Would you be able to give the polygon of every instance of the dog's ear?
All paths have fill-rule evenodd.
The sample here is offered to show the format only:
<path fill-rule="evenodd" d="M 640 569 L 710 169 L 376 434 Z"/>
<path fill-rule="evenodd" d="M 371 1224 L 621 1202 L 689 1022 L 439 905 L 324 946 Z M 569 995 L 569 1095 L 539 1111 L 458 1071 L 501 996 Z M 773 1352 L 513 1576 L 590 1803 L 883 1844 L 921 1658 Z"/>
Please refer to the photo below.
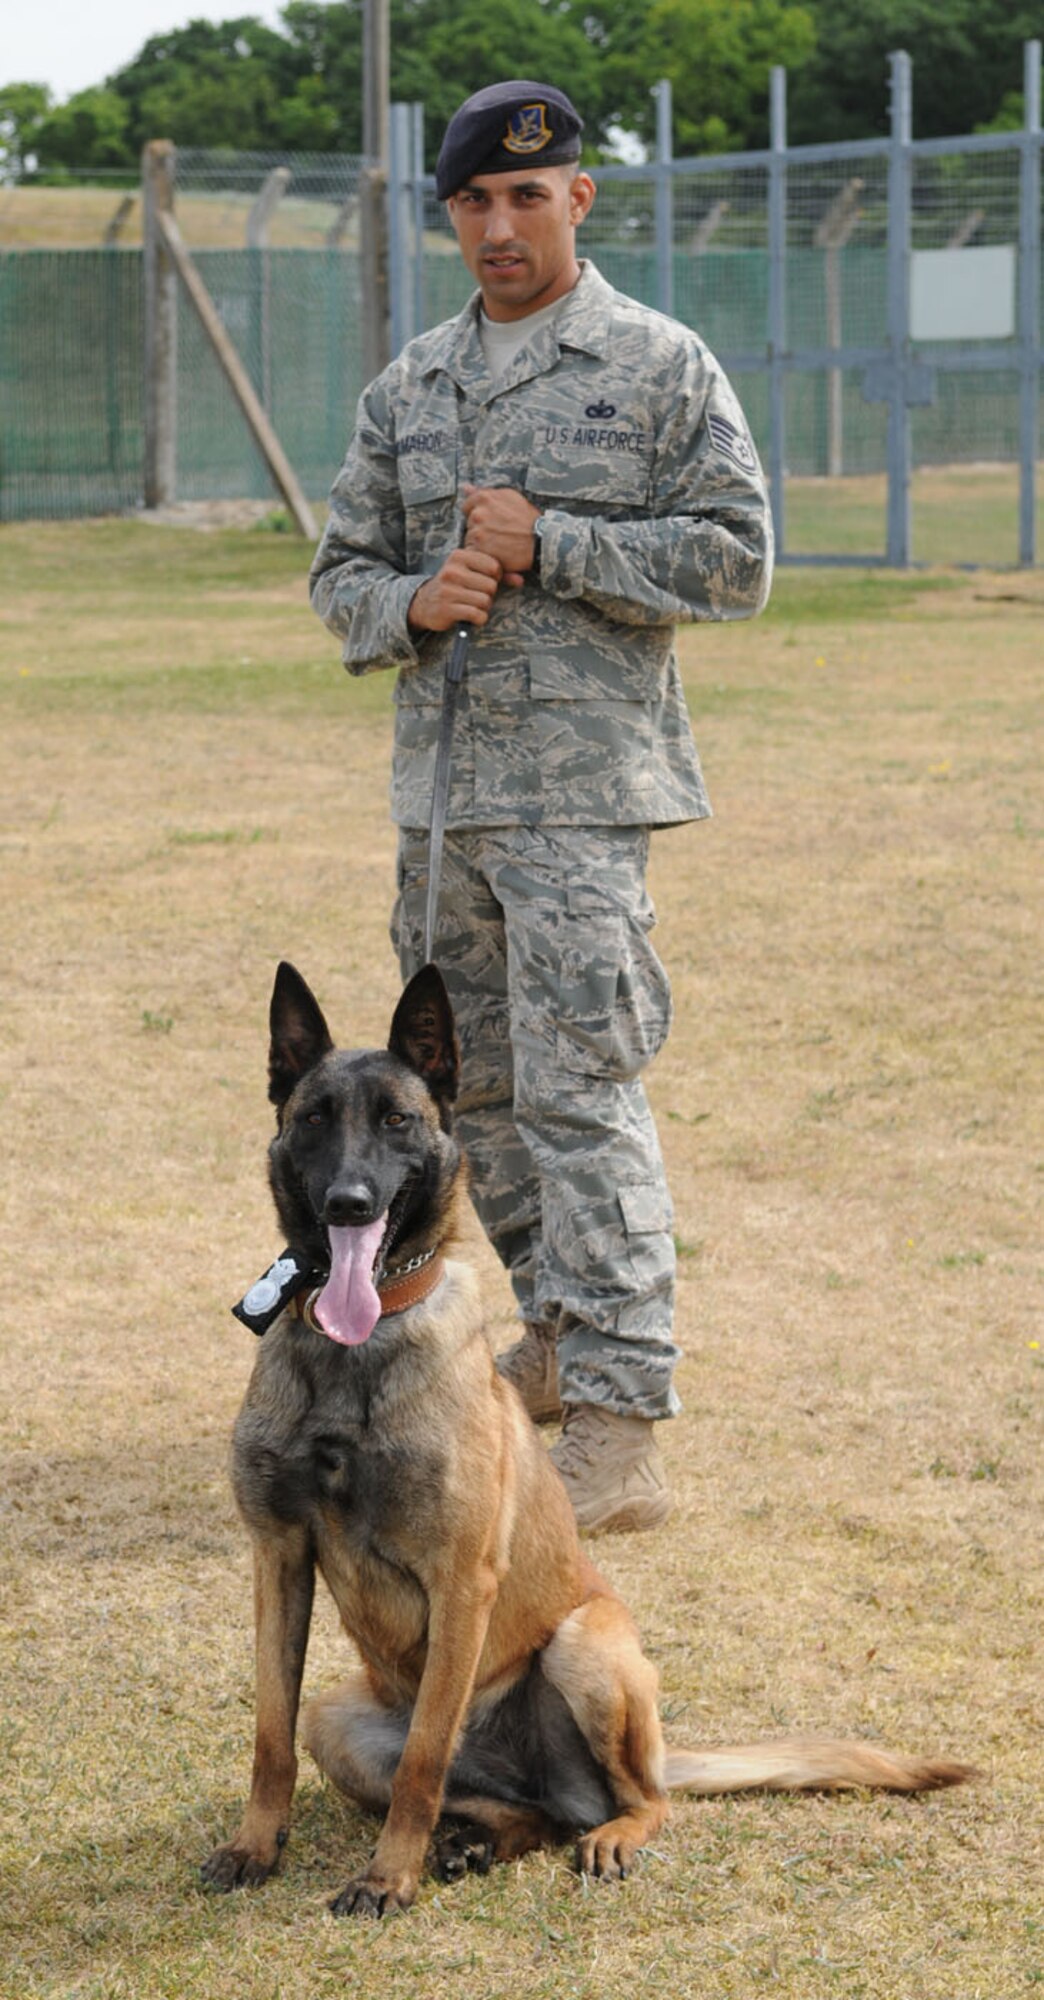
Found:
<path fill-rule="evenodd" d="M 415 974 L 404 990 L 395 1012 L 389 1038 L 389 1050 L 422 1077 L 440 1104 L 449 1104 L 456 1098 L 459 1083 L 460 1055 L 450 1001 L 442 976 L 434 964 L 428 964 Z"/>
<path fill-rule="evenodd" d="M 321 1010 L 309 987 L 293 965 L 284 961 L 278 966 L 270 1008 L 269 1097 L 278 1108 L 284 1106 L 301 1077 L 333 1049 L 334 1045 Z"/>

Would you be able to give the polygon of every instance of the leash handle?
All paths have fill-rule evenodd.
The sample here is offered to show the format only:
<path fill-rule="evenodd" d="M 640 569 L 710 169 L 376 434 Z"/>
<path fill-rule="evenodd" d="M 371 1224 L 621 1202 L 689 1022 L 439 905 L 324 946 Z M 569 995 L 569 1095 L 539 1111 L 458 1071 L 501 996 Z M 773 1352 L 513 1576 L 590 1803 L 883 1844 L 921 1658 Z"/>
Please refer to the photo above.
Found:
<path fill-rule="evenodd" d="M 473 628 L 469 623 L 463 622 L 458 625 L 449 657 L 446 665 L 444 678 L 446 683 L 459 685 L 463 678 L 465 666 Z"/>
<path fill-rule="evenodd" d="M 465 621 L 458 625 L 444 671 L 443 701 L 436 757 L 429 836 L 428 882 L 425 923 L 425 963 L 432 963 L 433 959 L 451 766 L 451 754 L 457 701 L 465 670 L 472 629 Z"/>

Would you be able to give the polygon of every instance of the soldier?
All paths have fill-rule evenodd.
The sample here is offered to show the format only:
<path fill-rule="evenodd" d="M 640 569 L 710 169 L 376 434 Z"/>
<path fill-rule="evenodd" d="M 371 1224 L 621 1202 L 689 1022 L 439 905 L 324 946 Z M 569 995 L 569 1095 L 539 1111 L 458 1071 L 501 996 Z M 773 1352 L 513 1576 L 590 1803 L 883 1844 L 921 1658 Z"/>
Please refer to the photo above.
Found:
<path fill-rule="evenodd" d="M 349 672 L 398 667 L 391 809 L 401 831 L 393 933 L 405 978 L 423 961 L 430 814 L 445 659 L 460 621 L 474 628 L 456 726 L 435 954 L 454 1001 L 464 1058 L 459 1118 L 480 1219 L 511 1276 L 525 1332 L 498 1362 L 537 1422 L 565 1418 L 554 1456 L 582 1528 L 652 1528 L 671 1509 L 653 1424 L 675 1413 L 672 1207 L 640 1072 L 663 1044 L 670 1021 L 670 984 L 648 938 L 655 915 L 644 883 L 650 831 L 709 814 L 672 646 L 677 620 L 746 618 L 765 604 L 772 568 L 771 530 L 762 475 L 740 408 L 718 364 L 692 332 L 612 289 L 575 248 L 596 191 L 579 166 L 581 119 L 560 90 L 522 79 L 471 96 L 448 124 L 435 176 L 477 293 L 459 316 L 416 338 L 366 391 L 311 575 L 314 606 L 342 640 Z"/>

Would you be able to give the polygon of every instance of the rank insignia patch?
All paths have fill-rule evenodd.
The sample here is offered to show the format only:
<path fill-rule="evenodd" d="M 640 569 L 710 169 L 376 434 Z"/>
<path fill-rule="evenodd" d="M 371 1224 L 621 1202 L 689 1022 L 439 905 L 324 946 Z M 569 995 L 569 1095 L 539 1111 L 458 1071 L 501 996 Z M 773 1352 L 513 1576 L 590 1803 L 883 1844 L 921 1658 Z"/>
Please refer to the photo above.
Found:
<path fill-rule="evenodd" d="M 755 453 L 748 437 L 728 420 L 719 414 L 713 412 L 707 416 L 707 426 L 713 443 L 717 450 L 737 464 L 744 471 L 755 472 L 757 463 Z"/>
<path fill-rule="evenodd" d="M 504 148 L 512 153 L 523 155 L 539 152 L 548 144 L 553 135 L 546 121 L 546 105 L 540 102 L 521 106 L 513 112 L 509 118 L 503 141 Z"/>

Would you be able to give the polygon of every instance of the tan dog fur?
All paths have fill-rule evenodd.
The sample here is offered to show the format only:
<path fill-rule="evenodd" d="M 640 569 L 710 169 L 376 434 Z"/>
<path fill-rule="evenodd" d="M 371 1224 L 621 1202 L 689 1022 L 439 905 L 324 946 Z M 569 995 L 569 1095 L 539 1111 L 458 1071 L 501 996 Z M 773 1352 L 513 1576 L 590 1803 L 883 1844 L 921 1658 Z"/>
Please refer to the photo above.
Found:
<path fill-rule="evenodd" d="M 515 1393 L 496 1373 L 473 1270 L 458 1254 L 467 1183 L 448 1115 L 458 1062 L 448 1004 L 438 975 L 429 967 L 407 987 L 393 1023 L 390 1054 L 338 1055 L 304 981 L 273 1000 L 272 1092 L 280 1109 L 271 1180 L 288 1236 L 303 1233 L 293 1146 L 305 1147 L 320 1089 L 338 1110 L 334 1190 L 381 1141 L 380 1118 L 405 1118 L 425 1156 L 434 1196 L 412 1216 L 395 1252 L 404 1257 L 441 1247 L 446 1272 L 430 1297 L 377 1328 L 365 1347 L 347 1350 L 285 1315 L 265 1337 L 236 1432 L 236 1492 L 254 1541 L 257 1636 L 257 1728 L 252 1791 L 240 1829 L 204 1866 L 205 1880 L 222 1889 L 264 1879 L 275 1866 L 287 1835 L 296 1771 L 295 1726 L 316 1569 L 323 1575 L 364 1664 L 343 1685 L 312 1700 L 303 1717 L 303 1740 L 321 1767 L 346 1795 L 387 1815 L 370 1865 L 333 1903 L 334 1911 L 380 1914 L 413 1901 L 440 1814 L 466 1823 L 441 1841 L 445 1872 L 513 1857 L 579 1831 L 578 1865 L 592 1875 L 620 1878 L 667 1818 L 669 1785 L 703 1793 L 766 1788 L 882 1786 L 905 1791 L 954 1784 L 970 1774 L 959 1763 L 895 1757 L 869 1745 L 800 1741 L 665 1755 L 656 1700 L 657 1680 L 629 1613 L 581 1547 L 564 1488 Z"/>

